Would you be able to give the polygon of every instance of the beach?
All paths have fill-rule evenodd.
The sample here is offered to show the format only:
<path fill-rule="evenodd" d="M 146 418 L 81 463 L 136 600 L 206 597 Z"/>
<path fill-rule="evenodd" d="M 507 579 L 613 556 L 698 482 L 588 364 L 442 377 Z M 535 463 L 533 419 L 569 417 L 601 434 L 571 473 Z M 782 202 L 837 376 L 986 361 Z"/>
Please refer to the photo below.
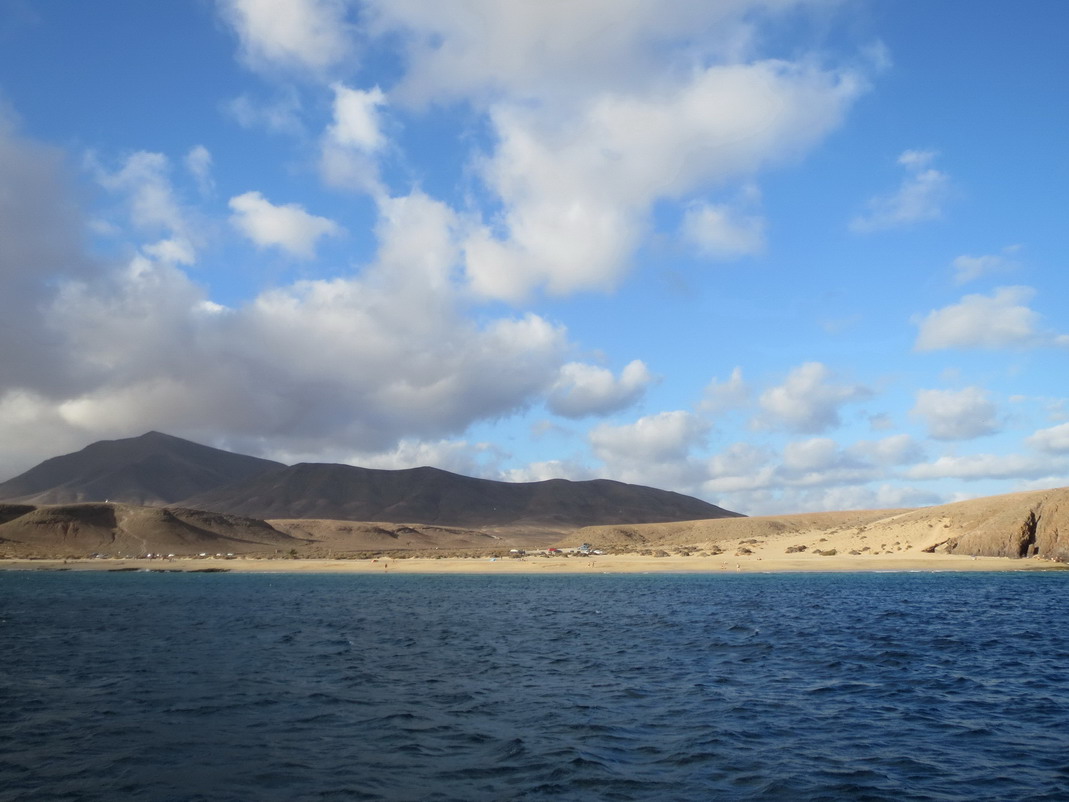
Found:
<path fill-rule="evenodd" d="M 209 572 L 222 571 L 239 573 L 426 574 L 532 575 L 543 574 L 683 574 L 839 572 L 896 572 L 1056 571 L 1069 570 L 1069 566 L 1047 560 L 916 553 L 871 556 L 799 554 L 679 556 L 656 557 L 636 554 L 507 558 L 480 557 L 344 559 L 270 559 L 239 557 L 231 559 L 178 558 L 172 559 L 72 559 L 1 560 L 0 570 Z"/>

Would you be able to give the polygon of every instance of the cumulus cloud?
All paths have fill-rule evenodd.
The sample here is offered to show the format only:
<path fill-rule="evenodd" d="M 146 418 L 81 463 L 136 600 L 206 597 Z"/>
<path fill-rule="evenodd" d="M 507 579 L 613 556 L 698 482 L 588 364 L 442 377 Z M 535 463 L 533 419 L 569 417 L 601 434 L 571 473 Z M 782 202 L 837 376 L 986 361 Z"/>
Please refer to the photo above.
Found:
<path fill-rule="evenodd" d="M 911 464 L 924 459 L 924 452 L 920 445 L 909 435 L 904 434 L 892 435 L 876 441 L 860 441 L 849 448 L 850 452 L 865 461 L 875 465 L 888 466 Z"/>
<path fill-rule="evenodd" d="M 623 409 L 635 403 L 641 396 L 653 378 L 645 364 L 639 360 L 634 360 L 625 367 L 617 379 L 608 369 L 583 363 L 571 362 L 562 366 L 558 379 L 550 389 L 546 402 L 551 412 L 568 418 L 579 418 L 591 415 L 603 415 Z"/>
<path fill-rule="evenodd" d="M 757 15 L 773 16 L 810 5 L 806 0 L 762 3 L 745 0 L 722 0 L 716 3 L 685 1 L 666 5 L 637 0 L 591 0 L 581 3 L 502 3 L 495 0 L 461 0 L 447 4 L 420 2 L 416 0 L 369 0 L 367 4 L 369 29 L 379 34 L 403 33 L 409 66 L 397 93 L 409 102 L 422 103 L 469 97 L 486 104 L 506 94 L 526 100 L 556 96 L 585 96 L 597 91 L 646 90 L 663 82 L 665 45 L 673 45 L 712 60 L 745 59 L 752 51 L 751 25 Z M 675 66 L 681 73 L 688 70 L 692 61 Z"/>
<path fill-rule="evenodd" d="M 1001 428 L 997 408 L 985 390 L 975 387 L 969 387 L 959 390 L 921 390 L 917 392 L 916 401 L 910 415 L 924 419 L 931 437 L 938 440 L 966 440 L 998 432 Z"/>
<path fill-rule="evenodd" d="M 658 199 L 679 199 L 699 189 L 727 181 L 744 179 L 762 168 L 805 151 L 834 128 L 861 87 L 853 74 L 825 72 L 812 66 L 766 61 L 745 65 L 715 66 L 699 71 L 675 87 L 645 94 L 605 94 L 591 97 L 581 108 L 557 115 L 515 104 L 494 106 L 489 115 L 498 138 L 497 148 L 481 165 L 482 179 L 505 206 L 500 223 L 503 236 L 485 226 L 473 232 L 466 246 L 468 276 L 476 293 L 516 302 L 539 286 L 554 294 L 612 287 L 620 278 L 648 224 L 649 207 Z"/>
<path fill-rule="evenodd" d="M 383 131 L 380 107 L 386 105 L 386 96 L 377 86 L 370 90 L 353 89 L 336 82 L 332 87 L 334 92 L 333 117 L 322 138 L 320 158 L 320 173 L 327 184 L 336 187 L 367 191 L 374 195 L 382 194 L 375 157 L 388 143 Z"/>
<path fill-rule="evenodd" d="M 297 204 L 274 205 L 258 192 L 248 192 L 230 199 L 229 206 L 234 213 L 230 219 L 232 224 L 256 245 L 261 248 L 276 247 L 300 259 L 310 259 L 314 257 L 317 240 L 325 236 L 340 236 L 344 230 L 334 221 L 310 214 Z"/>
<path fill-rule="evenodd" d="M 731 445 L 709 459 L 708 466 L 709 475 L 713 478 L 740 477 L 746 476 L 757 477 L 771 462 L 775 455 L 769 449 L 756 446 L 750 443 L 740 442 Z"/>
<path fill-rule="evenodd" d="M 296 69 L 303 71 L 321 72 L 346 59 L 351 53 L 351 29 L 346 20 L 348 4 L 343 0 L 218 0 L 221 13 L 237 34 L 241 44 L 241 57 L 248 66 L 255 70 Z"/>
<path fill-rule="evenodd" d="M 836 442 L 830 438 L 820 437 L 801 441 L 794 441 L 787 444 L 784 449 L 783 456 L 783 466 L 790 471 L 799 472 L 819 470 L 825 470 L 836 465 L 850 462 L 840 451 Z"/>
<path fill-rule="evenodd" d="M 701 254 L 712 259 L 731 259 L 760 253 L 765 249 L 765 219 L 753 211 L 754 200 L 750 199 L 741 203 L 731 204 L 717 204 L 699 203 L 691 205 L 685 213 L 682 226 L 682 234 L 696 249 Z"/>
<path fill-rule="evenodd" d="M 731 508 L 753 514 L 768 514 L 814 510 L 896 507 L 938 502 L 938 498 L 927 492 L 886 483 L 875 489 L 870 483 L 888 476 L 887 468 L 892 465 L 911 464 L 922 456 L 919 448 L 908 436 L 900 435 L 873 442 L 862 441 L 846 447 L 830 438 L 816 437 L 787 443 L 781 454 L 746 443 L 736 443 L 713 457 L 707 462 L 707 476 L 698 486 L 698 491 Z"/>
<path fill-rule="evenodd" d="M 179 200 L 170 179 L 171 163 L 164 154 L 144 151 L 139 151 L 128 156 L 117 171 L 109 171 L 91 159 L 91 165 L 95 170 L 99 183 L 107 189 L 125 198 L 130 220 L 136 229 L 145 234 L 163 235 L 161 240 L 141 246 L 143 250 L 153 258 L 177 264 L 191 265 L 196 262 L 199 236 L 187 210 Z"/>
<path fill-rule="evenodd" d="M 857 71 L 826 69 L 813 60 L 757 59 L 752 42 L 754 25 L 813 4 L 809 0 L 685 2 L 664 6 L 637 0 L 522 4 L 467 0 L 447 4 L 370 0 L 361 6 L 362 33 L 402 47 L 401 73 L 390 100 L 402 105 L 463 100 L 487 115 L 494 145 L 472 166 L 496 201 L 493 214 L 477 215 L 464 247 L 464 265 L 471 287 L 482 297 L 517 302 L 540 288 L 557 295 L 616 286 L 648 226 L 652 206 L 661 198 L 682 201 L 732 181 L 748 187 L 755 172 L 804 153 L 837 127 L 850 104 L 866 87 Z M 244 58 L 253 65 L 299 65 L 320 70 L 345 58 L 347 5 L 341 0 L 287 0 L 274 14 L 267 0 L 221 0 L 224 16 L 241 36 Z M 327 184 L 382 194 L 373 157 L 384 146 L 379 117 L 385 98 L 380 89 L 358 90 L 335 83 L 334 121 L 324 134 L 319 169 Z M 710 257 L 730 259 L 762 248 L 764 222 L 748 204 L 706 204 L 693 205 L 682 233 Z M 686 63 L 664 57 L 668 48 L 687 53 Z"/>
<path fill-rule="evenodd" d="M 0 437 L 4 445 L 0 453 L 0 482 L 11 478 L 32 467 L 44 458 L 75 451 L 85 446 L 88 438 L 94 436 L 97 430 L 82 430 L 65 420 L 56 408 L 55 399 L 34 391 L 21 389 L 7 390 L 0 388 Z"/>
<path fill-rule="evenodd" d="M 377 86 L 370 90 L 351 89 L 340 83 L 336 83 L 331 86 L 335 94 L 334 103 L 334 121 L 328 130 L 328 136 L 339 145 L 353 147 L 366 151 L 374 151 L 379 149 L 385 144 L 385 138 L 380 129 L 381 125 L 378 108 L 386 103 L 385 94 Z"/>
<path fill-rule="evenodd" d="M 1020 268 L 1020 263 L 1013 257 L 1021 248 L 1020 244 L 1005 247 L 999 254 L 988 254 L 976 256 L 968 255 L 962 255 L 955 258 L 952 263 L 955 270 L 955 281 L 960 284 L 974 280 L 988 274 L 1011 271 Z"/>
<path fill-rule="evenodd" d="M 850 229 L 863 233 L 906 226 L 940 218 L 944 204 L 950 194 L 950 180 L 948 175 L 929 166 L 937 154 L 931 151 L 907 150 L 900 155 L 898 162 L 906 171 L 907 175 L 894 193 L 875 197 L 868 201 L 866 211 L 852 220 Z"/>
<path fill-rule="evenodd" d="M 1037 479 L 1050 475 L 1055 466 L 1051 462 L 1049 457 L 1036 457 L 1012 454 L 1006 455 L 978 454 L 965 456 L 943 456 L 932 462 L 910 467 L 903 472 L 907 478 L 921 480 L 931 480 L 951 478 L 967 480 L 1000 479 L 1018 478 L 1029 479 Z M 1063 470 L 1065 466 L 1056 466 Z"/>
<path fill-rule="evenodd" d="M 179 267 L 139 255 L 121 269 L 95 281 L 68 281 L 48 311 L 61 350 L 78 369 L 78 383 L 42 403 L 41 420 L 57 419 L 65 429 L 115 437 L 155 428 L 218 443 L 223 432 L 235 448 L 251 442 L 259 452 L 266 437 L 278 450 L 306 454 L 325 447 L 370 454 L 395 450 L 403 439 L 432 441 L 462 432 L 475 421 L 507 415 L 536 401 L 556 379 L 569 345 L 564 329 L 532 314 L 470 320 L 450 275 L 459 256 L 453 231 L 455 216 L 447 206 L 419 193 L 385 200 L 380 209 L 378 257 L 359 277 L 304 281 L 265 292 L 233 310 L 217 306 Z M 0 438 L 7 437 L 9 424 L 0 420 Z"/>
<path fill-rule="evenodd" d="M 589 435 L 589 440 L 598 456 L 608 462 L 662 462 L 685 458 L 690 449 L 701 443 L 708 429 L 708 425 L 694 414 L 680 410 L 659 413 L 641 418 L 633 423 L 621 425 L 602 424 L 594 428 Z"/>
<path fill-rule="evenodd" d="M 728 379 L 722 382 L 714 377 L 706 387 L 699 408 L 703 411 L 715 414 L 745 406 L 750 401 L 750 388 L 743 378 L 741 368 L 736 366 Z"/>
<path fill-rule="evenodd" d="M 809 362 L 792 369 L 783 384 L 766 390 L 758 399 L 762 412 L 755 420 L 755 425 L 766 428 L 781 427 L 801 433 L 821 433 L 840 425 L 840 408 L 845 404 L 871 397 L 871 391 L 862 385 L 834 384 L 832 372 L 823 363 Z"/>
<path fill-rule="evenodd" d="M 620 425 L 601 424 L 588 432 L 588 441 L 595 455 L 604 464 L 603 475 L 623 481 L 660 487 L 685 492 L 692 487 L 702 471 L 700 464 L 691 458 L 690 452 L 703 444 L 709 428 L 708 424 L 693 413 L 677 409 L 642 417 L 632 423 Z"/>
<path fill-rule="evenodd" d="M 931 312 L 919 322 L 919 331 L 915 346 L 916 350 L 927 351 L 951 348 L 1004 348 L 1040 345 L 1044 340 L 1058 344 L 1058 338 L 1052 335 L 1041 336 L 1039 329 L 1040 315 L 1026 304 L 1036 294 L 1032 288 L 1021 286 L 1000 287 L 990 296 L 975 294 L 967 295 L 958 303 Z"/>
<path fill-rule="evenodd" d="M 266 449 L 264 456 L 286 464 L 305 462 L 334 462 L 384 470 L 400 470 L 428 466 L 464 475 L 495 479 L 500 477 L 500 462 L 504 455 L 495 445 L 484 442 L 473 442 L 463 439 L 432 439 L 424 440 L 404 438 L 390 448 L 380 451 L 354 450 L 343 445 L 321 447 L 308 452 L 279 449 Z"/>
<path fill-rule="evenodd" d="M 1069 453 L 1069 423 L 1064 423 L 1051 427 L 1038 430 L 1027 439 L 1028 444 L 1034 448 L 1047 453 Z"/>
<path fill-rule="evenodd" d="M 943 503 L 944 499 L 934 492 L 921 488 L 884 483 L 874 487 L 864 486 L 855 486 L 830 488 L 818 493 L 805 494 L 802 498 L 806 500 L 808 509 L 825 510 L 898 509 L 933 505 Z M 794 509 L 790 504 L 782 509 Z"/>
<path fill-rule="evenodd" d="M 64 165 L 63 153 L 19 136 L 13 123 L 0 107 L 0 344 L 0 395 L 23 385 L 53 391 L 66 384 L 63 346 L 48 329 L 47 308 L 63 279 L 90 277 L 98 270 L 82 251 L 83 223 Z"/>

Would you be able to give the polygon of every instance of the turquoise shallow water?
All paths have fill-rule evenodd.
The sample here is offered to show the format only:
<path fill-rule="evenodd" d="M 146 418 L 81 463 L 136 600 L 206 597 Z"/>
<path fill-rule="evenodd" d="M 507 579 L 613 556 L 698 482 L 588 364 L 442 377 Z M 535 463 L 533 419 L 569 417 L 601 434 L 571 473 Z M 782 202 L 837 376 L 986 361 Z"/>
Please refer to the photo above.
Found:
<path fill-rule="evenodd" d="M 509 800 L 514 799 L 1069 800 L 1069 574 L 929 574 L 531 577 L 74 573 L 0 573 L 0 800 Z"/>

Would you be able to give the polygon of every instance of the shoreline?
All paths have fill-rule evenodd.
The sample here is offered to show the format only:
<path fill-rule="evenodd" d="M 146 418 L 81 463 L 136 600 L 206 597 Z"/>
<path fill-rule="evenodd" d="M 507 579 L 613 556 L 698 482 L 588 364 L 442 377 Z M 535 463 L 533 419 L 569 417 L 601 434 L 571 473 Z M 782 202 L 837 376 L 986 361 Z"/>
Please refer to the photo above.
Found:
<path fill-rule="evenodd" d="M 664 574 L 807 573 L 952 572 L 1021 572 L 1069 571 L 1069 565 L 1034 558 L 979 557 L 937 554 L 845 556 L 733 557 L 602 555 L 596 557 L 512 558 L 472 558 L 284 559 L 249 558 L 215 559 L 194 558 L 154 559 L 0 559 L 0 571 L 146 572 L 375 574 L 542 575 L 659 573 Z"/>

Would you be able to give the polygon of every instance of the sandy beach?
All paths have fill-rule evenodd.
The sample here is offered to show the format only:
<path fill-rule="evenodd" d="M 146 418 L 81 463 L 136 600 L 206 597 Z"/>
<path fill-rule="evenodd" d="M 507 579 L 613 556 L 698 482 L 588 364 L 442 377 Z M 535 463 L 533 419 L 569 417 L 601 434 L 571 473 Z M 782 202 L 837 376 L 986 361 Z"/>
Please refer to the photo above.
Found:
<path fill-rule="evenodd" d="M 143 571 L 171 572 L 220 571 L 253 573 L 459 574 L 541 574 L 710 573 L 875 572 L 1057 571 L 1069 570 L 1069 566 L 1043 559 L 1020 559 L 934 554 L 913 554 L 870 556 L 801 554 L 774 556 L 678 556 L 656 557 L 633 555 L 503 558 L 305 559 L 162 559 L 0 560 L 0 570 Z"/>

